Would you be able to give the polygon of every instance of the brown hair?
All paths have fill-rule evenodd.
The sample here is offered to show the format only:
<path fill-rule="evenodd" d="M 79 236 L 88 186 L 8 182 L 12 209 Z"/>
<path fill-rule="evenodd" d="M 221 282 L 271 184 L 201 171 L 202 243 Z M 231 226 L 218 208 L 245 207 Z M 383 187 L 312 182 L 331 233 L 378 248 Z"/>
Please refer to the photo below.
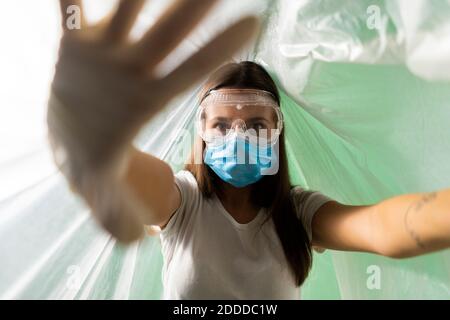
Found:
<path fill-rule="evenodd" d="M 251 192 L 251 200 L 255 205 L 269 209 L 269 215 L 263 223 L 267 222 L 271 216 L 287 260 L 293 273 L 297 287 L 301 285 L 307 277 L 312 264 L 311 244 L 304 227 L 297 216 L 290 193 L 292 187 L 289 177 L 283 130 L 279 138 L 279 169 L 277 174 L 265 176 L 253 185 Z M 280 98 L 278 90 L 274 82 L 266 70 L 258 64 L 250 61 L 244 61 L 239 63 L 229 63 L 224 65 L 211 74 L 201 89 L 199 96 L 199 102 L 212 90 L 223 88 L 247 88 L 264 90 L 272 93 L 280 106 Z M 204 152 L 205 144 L 199 136 L 191 156 L 191 160 L 184 168 L 193 174 L 203 195 L 209 199 L 218 189 L 217 179 L 221 179 L 207 166 L 202 162 L 194 161 L 194 152 Z"/>

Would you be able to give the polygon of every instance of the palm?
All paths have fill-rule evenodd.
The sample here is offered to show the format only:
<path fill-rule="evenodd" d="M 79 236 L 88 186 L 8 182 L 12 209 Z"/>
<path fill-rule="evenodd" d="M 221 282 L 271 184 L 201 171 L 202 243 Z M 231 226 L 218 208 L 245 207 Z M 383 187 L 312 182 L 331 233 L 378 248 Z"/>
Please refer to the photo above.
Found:
<path fill-rule="evenodd" d="M 81 85 L 72 95 L 83 96 L 88 92 L 93 95 L 92 102 L 98 104 L 105 100 L 128 102 L 122 108 L 133 107 L 144 113 L 146 117 L 142 118 L 143 114 L 139 114 L 138 118 L 144 122 L 163 107 L 167 101 L 193 84 L 227 58 L 249 39 L 256 29 L 256 18 L 246 18 L 233 25 L 164 78 L 157 78 L 153 76 L 155 68 L 187 35 L 217 0 L 178 0 L 172 6 L 139 41 L 132 43 L 129 38 L 129 32 L 146 0 L 122 0 L 114 14 L 95 25 L 88 25 L 83 22 L 80 30 L 66 30 L 61 42 L 60 59 L 58 63 L 62 71 L 54 77 L 62 82 L 55 81 L 57 91 L 67 81 Z M 75 2 L 81 7 L 80 1 L 60 0 L 62 9 Z M 92 85 L 96 88 L 85 88 Z M 67 74 L 65 68 L 69 68 Z"/>
<path fill-rule="evenodd" d="M 57 163 L 73 186 L 89 200 L 87 194 L 95 193 L 85 181 L 100 169 L 104 171 L 127 148 L 142 125 L 165 106 L 169 100 L 189 87 L 221 63 L 245 43 L 254 33 L 257 27 L 257 21 L 253 18 L 246 18 L 230 27 L 164 77 L 155 76 L 155 68 L 186 36 L 209 10 L 216 1 L 206 0 L 177 0 L 143 36 L 139 41 L 132 42 L 129 37 L 130 31 L 146 0 L 121 0 L 115 12 L 96 25 L 89 25 L 82 20 L 80 30 L 65 30 L 66 8 L 70 5 L 78 5 L 82 13 L 81 0 L 60 0 L 62 12 L 64 33 L 61 42 L 59 57 L 52 86 L 52 96 L 57 103 L 49 103 L 48 119 L 50 140 L 54 151 L 63 150 L 67 163 Z M 128 241 L 136 237 L 140 228 L 139 219 L 131 214 L 116 213 L 115 219 L 106 214 L 99 214 L 98 218 L 104 227 L 117 237 Z"/>

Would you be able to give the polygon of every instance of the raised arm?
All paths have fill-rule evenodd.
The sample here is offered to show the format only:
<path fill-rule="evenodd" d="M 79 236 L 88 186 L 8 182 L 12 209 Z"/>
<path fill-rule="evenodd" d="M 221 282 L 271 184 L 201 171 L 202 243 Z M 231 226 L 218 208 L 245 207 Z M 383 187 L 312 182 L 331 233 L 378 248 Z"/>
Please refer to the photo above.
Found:
<path fill-rule="evenodd" d="M 133 147 L 130 151 L 130 159 L 126 174 L 124 177 L 123 183 L 127 185 L 144 205 L 148 210 L 149 214 L 143 217 L 143 223 L 146 225 L 154 225 L 161 226 L 165 225 L 171 214 L 179 207 L 181 199 L 177 188 L 174 182 L 174 175 L 169 165 L 163 161 L 149 154 L 140 151 Z"/>
<path fill-rule="evenodd" d="M 450 247 L 450 189 L 427 193 L 404 194 L 390 198 L 373 205 L 361 206 L 346 205 L 333 201 L 324 204 L 317 212 L 313 219 L 312 225 L 313 231 L 313 244 L 318 246 L 337 250 L 370 252 L 394 258 L 402 258 L 420 255 Z"/>
<path fill-rule="evenodd" d="M 143 233 L 143 224 L 163 225 L 179 204 L 179 195 L 174 183 L 174 176 L 169 166 L 161 160 L 137 150 L 131 144 L 134 137 L 142 126 L 166 105 L 171 99 L 190 87 L 228 58 L 254 35 L 258 26 L 257 18 L 247 17 L 235 23 L 166 75 L 158 76 L 156 70 L 158 65 L 174 50 L 206 14 L 217 1 L 213 0 L 176 0 L 138 41 L 131 41 L 129 34 L 146 0 L 121 0 L 113 13 L 95 25 L 89 25 L 83 17 L 82 0 L 60 0 L 63 32 L 48 106 L 47 117 L 49 139 L 56 164 L 68 181 L 73 190 L 83 197 L 92 210 L 94 216 L 106 230 L 123 242 L 128 242 L 138 239 Z M 81 13 L 78 24 L 73 24 L 76 13 Z"/>

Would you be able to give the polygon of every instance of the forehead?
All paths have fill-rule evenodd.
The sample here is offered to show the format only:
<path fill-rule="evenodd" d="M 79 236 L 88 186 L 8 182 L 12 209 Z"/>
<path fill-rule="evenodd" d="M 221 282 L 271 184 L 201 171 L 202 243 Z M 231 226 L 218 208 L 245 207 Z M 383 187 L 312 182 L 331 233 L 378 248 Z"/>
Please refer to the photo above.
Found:
<path fill-rule="evenodd" d="M 266 106 L 250 105 L 229 105 L 225 106 L 219 105 L 211 105 L 204 109 L 205 119 L 210 120 L 217 118 L 225 118 L 240 119 L 263 118 L 269 120 L 274 120 L 277 116 L 276 112 L 273 107 Z"/>

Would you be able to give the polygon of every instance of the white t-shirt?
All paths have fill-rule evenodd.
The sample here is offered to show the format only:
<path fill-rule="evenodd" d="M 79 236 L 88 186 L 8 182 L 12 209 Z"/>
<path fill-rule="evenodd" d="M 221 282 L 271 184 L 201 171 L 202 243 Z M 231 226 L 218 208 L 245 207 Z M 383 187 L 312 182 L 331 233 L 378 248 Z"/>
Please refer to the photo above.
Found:
<path fill-rule="evenodd" d="M 296 285 L 271 219 L 265 223 L 260 231 L 256 232 L 267 213 L 267 209 L 261 209 L 255 218 L 247 224 L 240 224 L 228 213 L 216 195 L 209 199 L 203 197 L 194 176 L 188 171 L 182 170 L 175 175 L 175 180 L 181 194 L 181 204 L 160 234 L 164 263 L 162 276 L 164 288 L 163 299 L 300 299 L 300 290 Z M 307 191 L 297 187 L 291 190 L 298 216 L 304 225 L 309 237 L 311 238 L 311 223 L 313 215 L 320 206 L 331 199 L 318 192 Z"/>

